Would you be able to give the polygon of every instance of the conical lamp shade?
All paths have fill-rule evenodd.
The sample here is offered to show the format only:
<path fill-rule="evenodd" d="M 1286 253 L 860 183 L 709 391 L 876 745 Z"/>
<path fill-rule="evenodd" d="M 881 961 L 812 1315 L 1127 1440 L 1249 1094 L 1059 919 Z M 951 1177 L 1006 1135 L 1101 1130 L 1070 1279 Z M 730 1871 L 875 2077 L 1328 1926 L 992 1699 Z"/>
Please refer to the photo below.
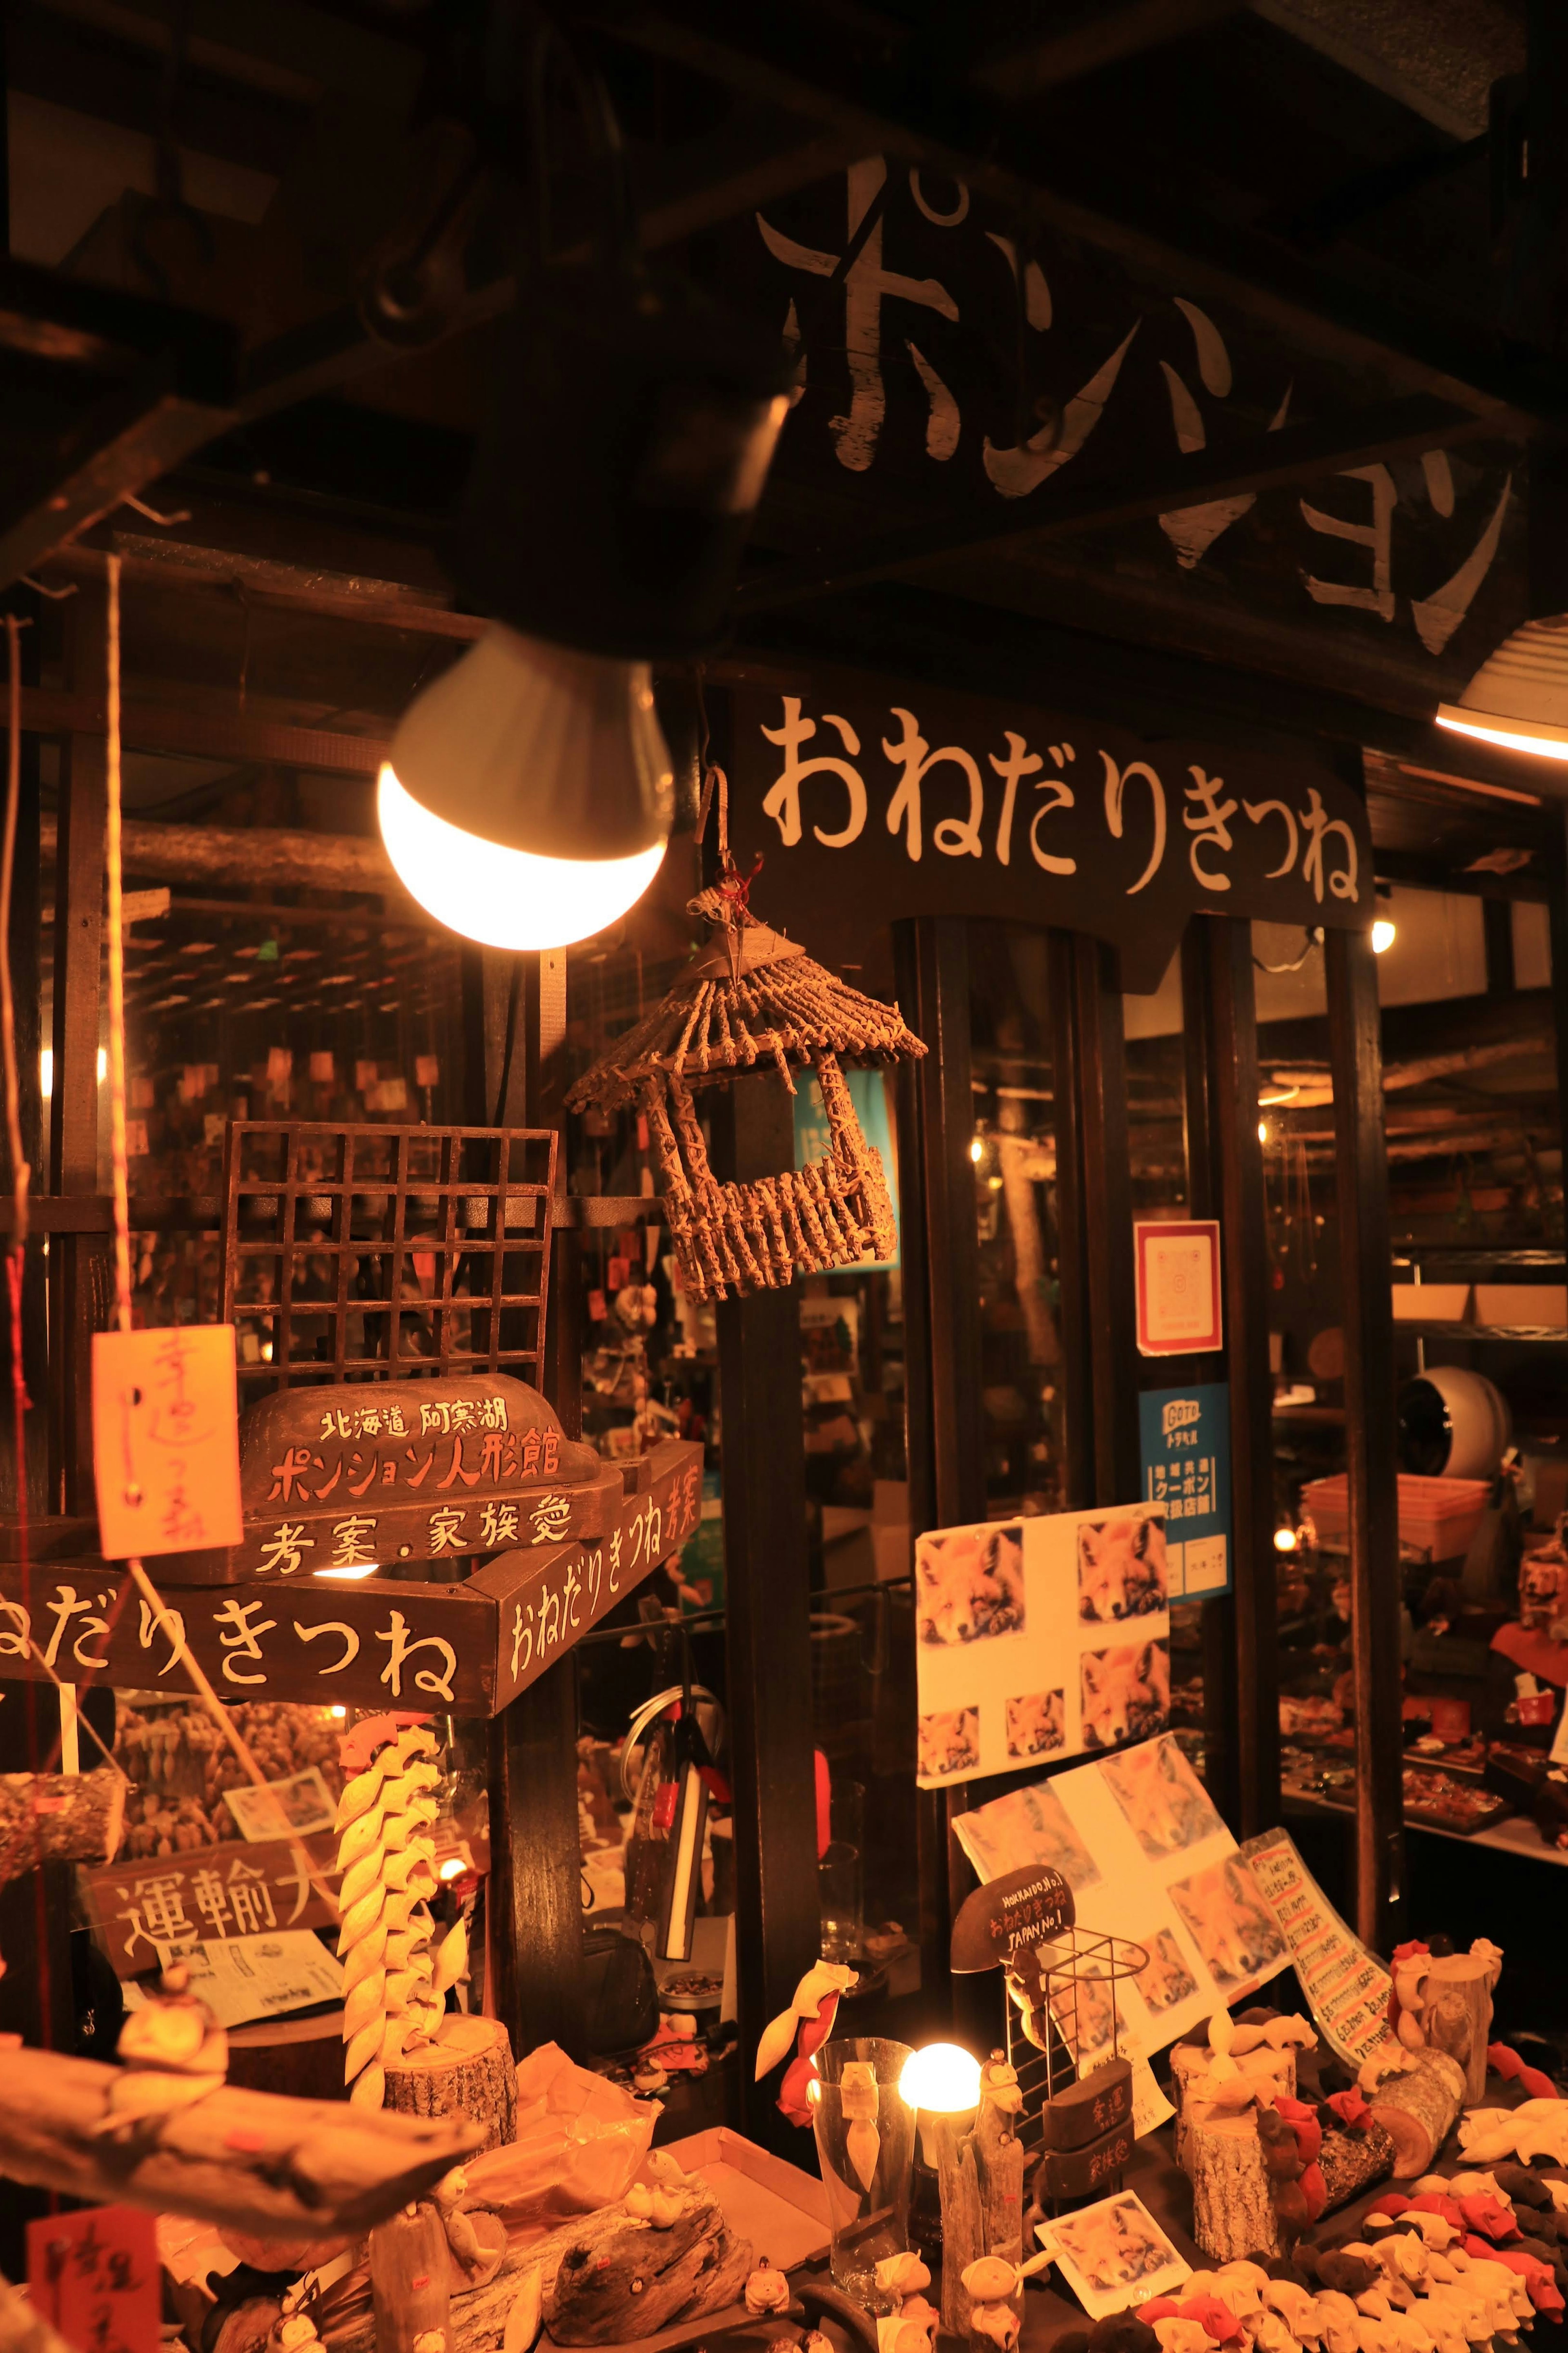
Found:
<path fill-rule="evenodd" d="M 672 779 L 669 757 L 656 717 L 648 666 L 563 649 L 497 625 L 408 708 L 381 773 L 378 807 L 387 852 L 405 886 L 437 918 L 468 937 L 509 949 L 555 947 L 589 936 L 623 914 L 645 892 L 663 858 L 670 820 Z"/>
<path fill-rule="evenodd" d="M 1568 762 L 1568 614 L 1529 621 L 1512 632 L 1479 670 L 1458 704 L 1440 704 L 1436 716 L 1438 725 L 1507 748 Z"/>

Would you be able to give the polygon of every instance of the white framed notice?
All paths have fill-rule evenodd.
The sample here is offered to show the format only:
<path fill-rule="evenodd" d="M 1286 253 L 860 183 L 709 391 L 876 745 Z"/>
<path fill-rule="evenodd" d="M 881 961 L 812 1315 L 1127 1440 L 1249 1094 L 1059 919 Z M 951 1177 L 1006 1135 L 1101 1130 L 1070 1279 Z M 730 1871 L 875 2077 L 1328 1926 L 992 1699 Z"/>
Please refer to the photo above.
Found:
<path fill-rule="evenodd" d="M 1142 1219 L 1134 1222 L 1137 1345 L 1145 1356 L 1188 1355 L 1217 1351 L 1224 1345 L 1219 1221 L 1209 1219 L 1159 1220 Z"/>

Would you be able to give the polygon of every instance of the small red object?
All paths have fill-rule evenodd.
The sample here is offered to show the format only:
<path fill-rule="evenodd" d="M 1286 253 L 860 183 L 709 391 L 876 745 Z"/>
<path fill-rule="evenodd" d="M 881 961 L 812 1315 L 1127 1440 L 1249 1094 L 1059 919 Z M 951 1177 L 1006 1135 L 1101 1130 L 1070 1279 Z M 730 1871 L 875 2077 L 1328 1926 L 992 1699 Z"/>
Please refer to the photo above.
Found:
<path fill-rule="evenodd" d="M 1181 2316 L 1180 2308 L 1173 2299 L 1167 2296 L 1152 2298 L 1138 2308 L 1138 2316 L 1152 2326 L 1157 2319 Z"/>
<path fill-rule="evenodd" d="M 1367 2102 L 1359 2090 L 1352 2087 L 1342 2092 L 1331 2094 L 1325 2103 L 1339 2117 L 1348 2130 L 1363 2131 L 1370 2121 L 1371 2112 Z M 1404 2200 L 1399 2206 L 1380 2209 L 1392 2212 L 1403 2211 Z"/>
<path fill-rule="evenodd" d="M 161 2343 L 161 2276 L 154 2215 L 129 2206 L 105 2206 L 33 2221 L 27 2224 L 27 2278 L 33 2306 L 72 2347 L 113 2347 L 116 2353 L 159 2353 Z"/>
<path fill-rule="evenodd" d="M 652 1811 L 651 1826 L 654 1831 L 667 1833 L 672 1829 L 675 1821 L 679 1797 L 679 1785 L 673 1781 L 658 1784 Z"/>
<path fill-rule="evenodd" d="M 368 1768 L 377 1749 L 395 1738 L 400 1731 L 410 1726 L 427 1724 L 432 1720 L 428 1712 L 391 1711 L 363 1720 L 339 1740 L 339 1760 L 344 1769 L 352 1773 Z"/>
<path fill-rule="evenodd" d="M 1185 2299 L 1177 2308 L 1177 2317 L 1196 2322 L 1216 2345 L 1242 2341 L 1245 2333 L 1239 2321 L 1215 2295 L 1196 2295 Z"/>
<path fill-rule="evenodd" d="M 1521 2235 L 1512 2215 L 1502 2208 L 1496 2200 L 1482 2193 L 1476 2193 L 1463 2197 L 1458 2202 L 1463 2221 L 1468 2230 L 1483 2233 L 1490 2240 L 1496 2241 Z"/>
<path fill-rule="evenodd" d="M 1289 2095 L 1280 2094 L 1272 2103 L 1275 2109 L 1290 2126 L 1297 2140 L 1298 2151 L 1303 2165 L 1312 2165 L 1321 2155 L 1322 2134 L 1314 2109 L 1306 2104 Z"/>
<path fill-rule="evenodd" d="M 825 1754 L 819 1749 L 815 1751 L 815 1781 L 817 1860 L 821 1862 L 831 1839 L 831 1785 L 830 1769 Z"/>
<path fill-rule="evenodd" d="M 1379 2198 L 1367 2209 L 1370 2213 L 1382 2214 L 1395 2218 L 1409 2209 L 1412 2201 L 1403 2193 L 1390 2190 Z"/>
<path fill-rule="evenodd" d="M 601 1289 L 593 1289 L 588 1293 L 588 1311 L 591 1321 L 596 1322 L 605 1320 L 607 1314 L 607 1304 L 605 1292 Z"/>
<path fill-rule="evenodd" d="M 1470 1703 L 1465 1699 L 1439 1697 L 1430 1701 L 1432 1732 L 1435 1736 L 1447 1741 L 1460 1741 L 1469 1737 L 1471 1727 Z"/>
<path fill-rule="evenodd" d="M 1326 2209 L 1327 2201 L 1326 2183 L 1320 2165 L 1315 2160 L 1307 2163 L 1297 2185 L 1304 2197 L 1310 2220 L 1315 2222 Z"/>

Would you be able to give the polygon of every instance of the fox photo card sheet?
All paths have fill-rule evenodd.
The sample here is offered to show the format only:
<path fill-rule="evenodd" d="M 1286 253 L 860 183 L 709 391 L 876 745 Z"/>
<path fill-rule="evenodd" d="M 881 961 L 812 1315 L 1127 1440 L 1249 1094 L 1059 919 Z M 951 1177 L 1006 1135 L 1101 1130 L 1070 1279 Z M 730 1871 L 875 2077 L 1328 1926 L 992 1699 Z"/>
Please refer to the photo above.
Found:
<path fill-rule="evenodd" d="M 1036 2235 L 1042 2248 L 1050 2253 L 1064 2283 L 1092 2319 L 1100 2319 L 1178 2290 L 1192 2275 L 1191 2268 L 1135 2193 L 1122 2192 L 1082 2208 L 1056 2221 L 1037 2225 Z"/>
<path fill-rule="evenodd" d="M 1056 1867 L 1073 1887 L 1079 1927 L 1127 1939 L 1147 1951 L 1148 1962 L 1131 1979 L 1078 1989 L 1077 2013 L 1057 2018 L 1082 2072 L 1113 2052 L 1148 2058 L 1214 2013 L 1246 1998 L 1289 1964 L 1287 1943 L 1245 1856 L 1215 1809 L 1173 1735 L 1166 1735 L 1045 1781 L 1014 1789 L 954 1820 L 953 1830 L 983 1882 L 1026 1866 Z"/>
<path fill-rule="evenodd" d="M 918 1700 L 917 1781 L 926 1788 L 1119 1746 L 1164 1728 L 1170 1709 L 1169 1604 L 1164 1516 L 1158 1505 L 1135 1504 L 930 1532 L 917 1540 L 915 1574 Z"/>

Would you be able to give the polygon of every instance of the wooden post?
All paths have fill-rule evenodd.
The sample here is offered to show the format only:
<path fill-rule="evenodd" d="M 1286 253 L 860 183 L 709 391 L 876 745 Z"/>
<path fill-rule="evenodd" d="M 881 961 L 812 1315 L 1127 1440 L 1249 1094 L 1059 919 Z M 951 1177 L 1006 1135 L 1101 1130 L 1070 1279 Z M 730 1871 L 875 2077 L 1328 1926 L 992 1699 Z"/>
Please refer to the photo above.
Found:
<path fill-rule="evenodd" d="M 1057 1160 L 1057 1200 L 1062 1364 L 1064 1451 L 1062 1509 L 1086 1509 L 1096 1501 L 1092 1356 L 1083 1207 L 1083 1159 L 1079 1050 L 1074 1017 L 1074 934 L 1053 929 L 1047 933 L 1048 1008 L 1051 1020 L 1053 1116 Z"/>
<path fill-rule="evenodd" d="M 1082 1141 L 1081 1220 L 1085 1246 L 1093 1403 L 1095 1504 L 1109 1505 L 1134 1501 L 1142 1493 L 1137 1402 L 1134 1282 L 1124 1047 L 1119 961 L 1114 951 L 1085 934 L 1074 941 L 1073 975 Z"/>
<path fill-rule="evenodd" d="M 716 1307 L 722 1439 L 728 1679 L 733 1778 L 737 1955 L 742 2126 L 752 2137 L 800 2160 L 801 2140 L 775 2109 L 776 2080 L 755 2084 L 748 2061 L 765 2022 L 789 2006 L 796 1984 L 820 1950 L 798 1296 L 794 1287 L 723 1301 Z M 793 1099 L 773 1075 L 758 1075 L 712 1093 L 713 1167 L 721 1181 L 748 1182 L 794 1165 Z"/>
<path fill-rule="evenodd" d="M 520 1694 L 491 1724 L 489 1788 L 491 1873 L 488 1886 L 489 2008 L 508 2029 L 516 2058 L 550 2039 L 578 2059 L 584 2056 L 580 1845 L 576 1785 L 577 1661 L 569 1651 Z M 512 957 L 477 948 L 464 954 L 464 998 L 467 1086 L 470 1117 L 478 1124 L 520 1126 L 538 1123 L 531 1115 L 554 1038 L 542 1033 L 538 956 Z M 554 1400 L 570 1436 L 580 1432 L 580 1388 Z"/>
<path fill-rule="evenodd" d="M 1218 1140 L 1219 1092 L 1214 1047 L 1214 1012 L 1209 955 L 1216 929 L 1212 923 L 1193 919 L 1186 926 L 1180 950 L 1184 1017 L 1184 1114 L 1189 1208 L 1194 1219 L 1221 1215 Z M 1239 1761 L 1239 1669 L 1235 1593 L 1231 1591 L 1201 1601 L 1201 1654 L 1205 1707 L 1205 1784 L 1219 1813 L 1238 1835 L 1241 1823 L 1241 1779 Z M 1214 1377 L 1223 1364 L 1228 1380 L 1228 1359 L 1220 1358 Z"/>
<path fill-rule="evenodd" d="M 977 1226 L 970 1146 L 973 1134 L 967 928 L 961 919 L 921 918 L 895 924 L 896 987 L 903 1017 L 931 1050 L 924 1061 L 902 1067 L 900 1132 L 900 1245 L 904 1281 L 907 1438 L 912 1530 L 971 1523 L 985 1518 Z M 972 1982 L 949 1976 L 951 1919 L 974 1879 L 950 1826 L 970 1801 L 964 1787 L 916 1793 L 922 1990 L 945 2013 L 974 1994 Z"/>
<path fill-rule="evenodd" d="M 1246 1838 L 1279 1820 L 1280 1787 L 1276 1560 L 1273 1550 L 1271 1383 L 1268 1358 L 1268 1283 L 1261 1143 L 1258 1133 L 1258 1068 L 1250 923 L 1214 917 L 1205 922 L 1212 1071 L 1211 1088 L 1222 1237 L 1226 1352 L 1231 1417 L 1230 1448 L 1233 1523 L 1233 1620 L 1236 1648 L 1237 1830 Z"/>
<path fill-rule="evenodd" d="M 1401 1933 L 1404 1850 L 1395 1409 L 1387 1176 L 1377 984 L 1370 933 L 1331 930 L 1325 943 L 1331 1082 L 1333 1088 L 1345 1377 L 1352 1666 L 1356 1713 L 1356 1927 L 1373 1950 L 1389 1952 Z"/>
<path fill-rule="evenodd" d="M 75 734 L 62 745 L 57 862 L 53 1000 L 53 1091 L 51 1107 L 51 1182 L 59 1196 L 98 1193 L 99 1088 L 96 1064 L 100 1043 L 106 815 L 105 744 L 101 736 Z M 91 1466 L 90 1339 L 109 1324 L 112 1302 L 112 1251 L 107 1235 L 55 1236 L 49 1258 L 49 1325 L 55 1343 L 51 1350 L 49 1492 L 51 1509 L 89 1514 L 95 1507 Z M 102 590 L 84 581 L 68 616 L 68 652 L 73 689 L 99 695 L 104 674 L 105 613 Z"/>

